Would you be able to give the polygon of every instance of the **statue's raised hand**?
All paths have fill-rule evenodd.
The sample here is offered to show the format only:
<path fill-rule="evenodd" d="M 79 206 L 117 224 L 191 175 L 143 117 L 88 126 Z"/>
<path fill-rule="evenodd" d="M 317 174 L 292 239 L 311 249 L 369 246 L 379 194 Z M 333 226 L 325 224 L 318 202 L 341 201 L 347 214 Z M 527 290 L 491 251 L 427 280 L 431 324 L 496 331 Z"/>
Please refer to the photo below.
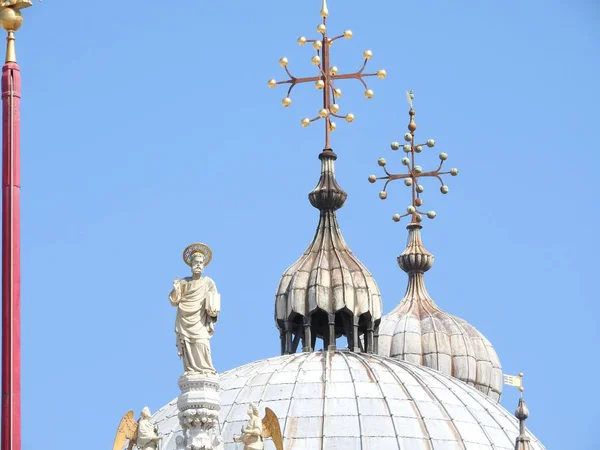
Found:
<path fill-rule="evenodd" d="M 181 288 L 180 281 L 178 277 L 175 277 L 174 281 L 173 282 L 173 288 L 176 290 L 174 291 L 180 292 Z"/>

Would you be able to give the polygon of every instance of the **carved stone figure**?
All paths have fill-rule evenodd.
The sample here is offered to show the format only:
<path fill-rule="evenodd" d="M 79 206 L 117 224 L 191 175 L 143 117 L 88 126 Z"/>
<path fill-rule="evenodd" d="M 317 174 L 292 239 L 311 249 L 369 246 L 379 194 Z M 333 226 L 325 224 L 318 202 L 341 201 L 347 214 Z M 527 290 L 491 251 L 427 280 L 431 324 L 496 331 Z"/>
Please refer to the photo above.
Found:
<path fill-rule="evenodd" d="M 244 450 L 264 450 L 264 439 L 271 437 L 277 450 L 283 450 L 283 441 L 280 426 L 277 417 L 271 409 L 265 408 L 265 416 L 261 422 L 258 409 L 254 404 L 250 404 L 248 410 L 249 420 L 245 428 L 242 426 L 242 435 L 234 437 L 234 441 L 244 443 Z"/>
<path fill-rule="evenodd" d="M 192 275 L 181 280 L 174 278 L 173 289 L 169 295 L 169 299 L 172 305 L 178 308 L 177 311 L 175 329 L 178 352 L 183 361 L 184 375 L 201 374 L 216 374 L 212 361 L 209 340 L 214 332 L 214 325 L 217 320 L 220 309 L 220 296 L 212 279 L 202 276 L 205 267 L 212 258 L 212 252 L 209 247 L 203 244 L 193 244 L 184 249 L 183 258 L 186 264 L 191 267 Z"/>
<path fill-rule="evenodd" d="M 144 407 L 141 412 L 138 422 L 135 421 L 133 411 L 128 411 L 120 422 L 113 446 L 113 450 L 122 450 L 126 441 L 129 440 L 128 450 L 132 450 L 135 444 L 141 450 L 156 450 L 162 438 L 158 433 L 157 428 L 150 422 L 151 414 L 148 407 Z"/>
<path fill-rule="evenodd" d="M 136 445 L 140 450 L 156 450 L 161 439 L 158 433 L 158 429 L 150 422 L 151 414 L 149 408 L 145 407 L 141 412 L 140 418 L 138 422 Z"/>

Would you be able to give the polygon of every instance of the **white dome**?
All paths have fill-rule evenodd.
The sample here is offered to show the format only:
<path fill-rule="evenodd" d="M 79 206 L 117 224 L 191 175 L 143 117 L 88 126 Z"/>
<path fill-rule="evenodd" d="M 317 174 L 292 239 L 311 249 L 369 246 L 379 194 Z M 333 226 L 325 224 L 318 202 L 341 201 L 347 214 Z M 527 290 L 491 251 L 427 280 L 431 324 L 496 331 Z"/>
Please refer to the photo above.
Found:
<path fill-rule="evenodd" d="M 365 449 L 388 450 L 400 449 L 405 450 L 514 450 L 515 441 L 519 433 L 519 423 L 510 413 L 476 389 L 456 379 L 422 366 L 375 355 L 342 351 L 291 354 L 251 363 L 221 374 L 221 401 L 220 424 L 226 450 L 242 450 L 242 444 L 233 442 L 233 434 L 239 434 L 247 419 L 248 403 L 255 403 L 263 414 L 265 406 L 271 408 L 279 417 L 286 450 L 352 450 Z M 152 420 L 165 437 L 161 449 L 175 450 L 175 436 L 180 430 L 175 399 L 154 414 Z M 531 435 L 531 450 L 545 449 L 535 437 Z M 274 449 L 272 441 L 267 439 L 265 448 Z"/>
<path fill-rule="evenodd" d="M 445 374 L 451 375 L 475 387 L 496 402 L 500 400 L 502 389 L 502 371 L 499 359 L 491 343 L 474 327 L 465 321 L 442 311 L 434 302 L 417 302 L 412 300 L 403 302 L 393 311 L 382 319 L 380 329 L 378 353 L 382 355 L 400 359 L 433 368 Z"/>

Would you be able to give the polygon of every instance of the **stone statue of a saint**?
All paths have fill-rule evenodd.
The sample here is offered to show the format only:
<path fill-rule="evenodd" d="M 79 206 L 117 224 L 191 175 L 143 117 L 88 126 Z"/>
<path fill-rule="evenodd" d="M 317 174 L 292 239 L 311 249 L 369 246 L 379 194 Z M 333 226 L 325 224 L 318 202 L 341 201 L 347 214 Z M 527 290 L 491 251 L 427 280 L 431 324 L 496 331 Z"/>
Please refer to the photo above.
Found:
<path fill-rule="evenodd" d="M 192 275 L 181 280 L 175 278 L 169 298 L 171 304 L 177 308 L 175 329 L 178 352 L 183 361 L 184 375 L 203 374 L 216 374 L 212 361 L 209 340 L 214 332 L 214 325 L 217 320 L 220 309 L 220 296 L 212 279 L 202 276 L 205 266 L 209 264 L 212 257 L 212 252 L 209 247 L 204 244 L 193 244 L 184 249 L 183 260 L 191 267 Z"/>
<path fill-rule="evenodd" d="M 162 438 L 158 435 L 157 428 L 150 422 L 151 414 L 148 407 L 144 407 L 141 412 L 139 422 L 138 421 L 136 446 L 141 450 L 156 450 L 161 439 Z"/>

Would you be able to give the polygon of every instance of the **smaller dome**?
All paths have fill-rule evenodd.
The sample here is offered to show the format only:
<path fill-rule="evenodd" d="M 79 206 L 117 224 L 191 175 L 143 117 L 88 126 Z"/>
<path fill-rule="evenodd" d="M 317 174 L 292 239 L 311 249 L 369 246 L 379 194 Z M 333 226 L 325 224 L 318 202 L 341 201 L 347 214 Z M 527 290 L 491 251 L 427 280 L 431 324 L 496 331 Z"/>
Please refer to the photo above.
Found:
<path fill-rule="evenodd" d="M 407 248 L 398 258 L 398 265 L 409 274 L 408 286 L 404 298 L 394 310 L 382 318 L 379 331 L 378 354 L 426 366 L 455 377 L 475 387 L 494 401 L 499 401 L 502 390 L 502 371 L 499 359 L 491 343 L 471 324 L 440 309 L 429 295 L 424 282 L 424 273 L 433 266 L 434 256 L 423 247 L 420 233 L 421 225 L 412 222 L 408 227 L 409 235 Z"/>

